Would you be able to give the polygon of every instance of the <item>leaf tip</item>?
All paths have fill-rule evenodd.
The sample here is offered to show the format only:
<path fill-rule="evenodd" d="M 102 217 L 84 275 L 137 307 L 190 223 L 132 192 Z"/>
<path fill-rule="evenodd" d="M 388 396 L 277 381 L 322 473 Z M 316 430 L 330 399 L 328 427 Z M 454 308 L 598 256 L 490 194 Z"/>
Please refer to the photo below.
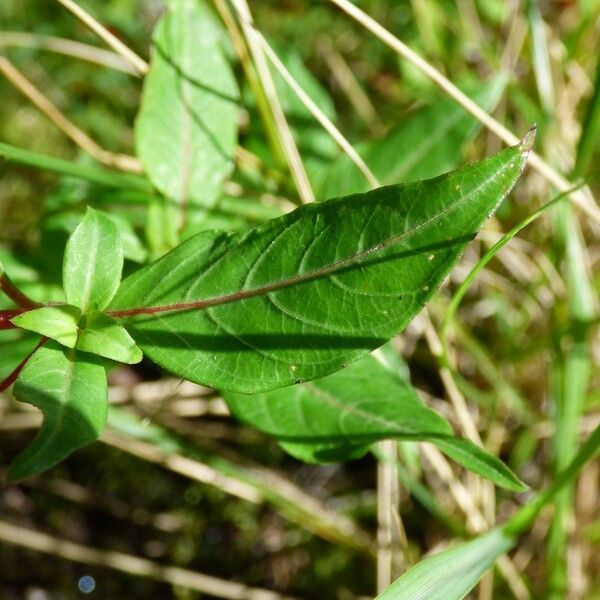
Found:
<path fill-rule="evenodd" d="M 523 138 L 519 145 L 520 152 L 523 158 L 527 158 L 528 155 L 532 148 L 535 141 L 536 136 L 537 132 L 537 125 L 533 124 L 526 133 Z"/>
<path fill-rule="evenodd" d="M 24 466 L 18 457 L 10 464 L 6 478 L 7 483 L 12 484 L 28 479 L 34 476 L 39 472 L 34 469 L 31 469 L 31 467 Z"/>
<path fill-rule="evenodd" d="M 526 492 L 530 490 L 530 486 L 525 483 L 519 478 L 515 476 L 513 481 L 508 485 L 502 486 L 507 490 L 516 493 L 522 493 Z"/>

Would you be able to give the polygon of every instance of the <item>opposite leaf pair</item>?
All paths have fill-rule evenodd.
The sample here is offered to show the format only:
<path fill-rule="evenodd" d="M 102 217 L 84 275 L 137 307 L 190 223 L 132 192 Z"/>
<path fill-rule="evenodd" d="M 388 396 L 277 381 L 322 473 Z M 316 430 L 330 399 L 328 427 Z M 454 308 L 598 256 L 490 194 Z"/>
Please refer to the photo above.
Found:
<path fill-rule="evenodd" d="M 65 252 L 63 268 L 63 286 L 67 304 L 45 306 L 24 312 L 11 319 L 13 325 L 39 334 L 53 341 L 43 341 L 20 373 L 13 389 L 16 398 L 42 409 L 44 413 L 43 426 L 34 440 L 12 463 L 9 473 L 10 479 L 22 479 L 47 469 L 66 457 L 74 450 L 94 441 L 103 430 L 107 418 L 108 400 L 106 373 L 101 357 L 125 363 L 136 363 L 142 359 L 142 353 L 126 330 L 113 319 L 101 312 L 109 304 L 120 284 L 123 262 L 123 252 L 118 229 L 108 216 L 89 208 L 86 215 L 69 239 Z"/>
<path fill-rule="evenodd" d="M 125 329 L 101 311 L 107 307 L 119 288 L 124 260 L 121 240 L 116 226 L 108 216 L 89 207 L 85 217 L 69 238 L 65 251 L 63 266 L 63 287 L 67 304 L 46 306 L 25 312 L 10 320 L 16 326 L 45 336 L 68 348 L 73 348 L 120 362 L 133 364 L 142 360 L 142 353 Z"/>

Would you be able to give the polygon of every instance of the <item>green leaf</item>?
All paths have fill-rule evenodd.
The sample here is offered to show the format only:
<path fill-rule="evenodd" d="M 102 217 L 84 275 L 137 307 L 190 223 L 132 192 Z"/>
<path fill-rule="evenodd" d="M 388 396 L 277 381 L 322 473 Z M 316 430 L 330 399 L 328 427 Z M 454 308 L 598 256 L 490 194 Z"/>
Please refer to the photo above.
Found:
<path fill-rule="evenodd" d="M 508 490 L 516 492 L 526 491 L 529 487 L 523 483 L 502 461 L 485 450 L 466 439 L 454 438 L 439 438 L 430 440 L 443 452 L 457 463 Z"/>
<path fill-rule="evenodd" d="M 307 462 L 328 462 L 358 457 L 366 453 L 373 442 L 388 438 L 411 440 L 427 438 L 433 435 L 452 435 L 452 429 L 445 419 L 423 405 L 411 385 L 393 374 L 371 355 L 339 372 L 321 379 L 256 395 L 225 393 L 224 397 L 233 414 L 241 420 L 277 438 L 284 449 L 297 458 Z"/>
<path fill-rule="evenodd" d="M 147 259 L 148 253 L 137 234 L 131 222 L 121 215 L 113 213 L 107 216 L 115 223 L 118 230 L 120 238 L 122 242 L 124 258 L 139 263 L 144 263 Z"/>
<path fill-rule="evenodd" d="M 93 309 L 102 309 L 107 306 L 119 287 L 123 264 L 123 249 L 117 227 L 107 215 L 88 207 L 85 217 L 69 238 L 65 251 L 63 266 L 63 284 L 67 302 L 79 307 L 84 312 Z"/>
<path fill-rule="evenodd" d="M 217 198 L 223 181 L 233 170 L 233 153 L 237 136 L 238 89 L 234 76 L 220 46 L 219 25 L 204 4 L 193 0 L 178 0 L 170 3 L 167 12 L 156 28 L 150 70 L 145 81 L 140 110 L 136 122 L 135 133 L 137 153 L 151 181 L 157 188 L 178 205 L 182 224 L 189 215 L 188 208 L 211 206 Z"/>
<path fill-rule="evenodd" d="M 500 530 L 496 529 L 471 541 L 443 551 L 426 558 L 410 569 L 381 594 L 375 600 L 462 600 L 477 583 L 485 572 L 493 565 L 497 558 L 509 550 L 514 545 L 515 540 L 507 536 Z"/>
<path fill-rule="evenodd" d="M 521 491 L 528 489 L 500 460 L 467 440 L 450 437 L 454 434 L 447 421 L 423 405 L 408 380 L 392 372 L 388 366 L 370 355 L 338 373 L 317 380 L 256 395 L 248 395 L 226 392 L 223 396 L 235 417 L 275 437 L 283 448 L 293 456 L 306 462 L 346 461 L 364 455 L 373 442 L 391 438 L 399 440 L 429 441 L 464 467 L 511 491 Z"/>
<path fill-rule="evenodd" d="M 114 320 L 100 312 L 92 312 L 85 316 L 85 327 L 80 332 L 75 345 L 77 349 L 124 363 L 132 364 L 140 362 L 143 358 L 143 354 L 127 331 Z"/>
<path fill-rule="evenodd" d="M 40 337 L 22 330 L 15 329 L 13 330 L 4 332 L 0 340 L 0 381 L 4 380 L 19 364 L 25 356 L 29 355 L 34 349 Z"/>
<path fill-rule="evenodd" d="M 472 115 L 452 99 L 444 98 L 431 105 L 414 110 L 383 139 L 356 145 L 356 149 L 378 179 L 384 184 L 414 181 L 439 175 L 456 166 L 460 160 L 462 147 L 473 136 L 479 125 Z M 364 176 L 346 155 L 342 155 L 332 164 L 323 169 L 315 190 L 318 197 L 329 197 L 367 191 L 370 187 Z M 480 105 L 490 110 L 497 104 L 506 86 L 506 76 L 499 76 L 471 91 L 470 96 Z"/>
<path fill-rule="evenodd" d="M 167 369 L 187 379 L 231 391 L 247 393 L 258 392 L 325 376 L 360 358 L 401 331 L 430 298 L 471 239 L 519 178 L 531 139 L 524 145 L 510 148 L 490 158 L 435 179 L 402 186 L 392 186 L 364 194 L 301 207 L 288 215 L 266 222 L 242 234 L 201 233 L 125 280 L 111 305 L 112 315 L 125 318 L 126 328 L 150 358 Z"/>
<path fill-rule="evenodd" d="M 20 328 L 35 332 L 55 340 L 61 344 L 69 348 L 73 348 L 77 339 L 78 327 L 78 322 L 81 316 L 81 310 L 74 306 L 66 305 L 60 306 L 49 306 L 27 311 L 10 320 L 13 324 Z"/>
<path fill-rule="evenodd" d="M 54 342 L 50 342 L 35 353 L 18 377 L 13 389 L 14 396 L 20 401 L 31 404 L 41 409 L 44 414 L 44 422 L 36 437 L 13 462 L 9 471 L 9 479 L 14 480 L 26 478 L 48 469 L 66 457 L 73 451 L 95 440 L 101 432 L 106 421 L 108 401 L 105 369 L 94 357 L 72 350 L 66 351 Z"/>

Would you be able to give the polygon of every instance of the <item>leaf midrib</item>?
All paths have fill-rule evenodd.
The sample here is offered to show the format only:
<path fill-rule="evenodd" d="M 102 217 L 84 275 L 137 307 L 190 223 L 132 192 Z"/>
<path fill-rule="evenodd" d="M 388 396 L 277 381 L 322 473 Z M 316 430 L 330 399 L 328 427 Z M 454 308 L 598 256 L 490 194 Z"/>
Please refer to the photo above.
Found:
<path fill-rule="evenodd" d="M 511 167 L 512 161 L 506 163 L 499 169 L 474 188 L 440 211 L 406 231 L 396 235 L 344 259 L 306 273 L 296 275 L 254 288 L 196 301 L 175 303 L 163 305 L 116 310 L 110 310 L 105 313 L 116 318 L 141 315 L 150 315 L 165 312 L 177 312 L 189 310 L 197 310 L 238 301 L 265 294 L 290 287 L 325 276 L 348 267 L 372 254 L 391 248 L 424 228 L 437 222 L 492 182 Z"/>

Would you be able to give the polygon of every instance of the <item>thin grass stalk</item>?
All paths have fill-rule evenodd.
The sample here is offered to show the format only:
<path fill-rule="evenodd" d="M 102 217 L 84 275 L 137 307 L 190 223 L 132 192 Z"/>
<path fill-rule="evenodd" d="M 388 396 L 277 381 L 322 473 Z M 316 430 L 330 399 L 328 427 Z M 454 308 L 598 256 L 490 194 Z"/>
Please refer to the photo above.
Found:
<path fill-rule="evenodd" d="M 148 72 L 149 64 L 134 52 L 91 15 L 76 3 L 72 0 L 56 0 L 62 5 L 99 37 L 116 53 L 124 58 L 127 62 L 133 66 L 140 75 L 144 75 Z"/>
<path fill-rule="evenodd" d="M 509 145 L 515 145 L 519 143 L 519 138 L 480 107 L 467 96 L 455 85 L 425 60 L 359 8 L 347 0 L 329 0 L 381 40 L 398 54 L 407 60 L 422 72 L 437 85 L 450 97 L 454 99 L 486 127 Z M 569 192 L 571 200 L 595 222 L 600 223 L 600 209 L 595 203 L 589 190 L 579 190 L 538 155 L 533 151 L 528 154 L 528 163 L 561 192 Z"/>
<path fill-rule="evenodd" d="M 70 562 L 112 569 L 131 575 L 148 578 L 212 596 L 229 600 L 295 600 L 291 597 L 279 594 L 266 589 L 250 587 L 242 584 L 174 566 L 160 564 L 147 559 L 119 552 L 99 549 L 95 547 L 79 544 L 54 536 L 27 528 L 17 526 L 5 521 L 0 521 L 0 539 L 6 543 L 53 556 L 57 556 Z"/>
<path fill-rule="evenodd" d="M 300 198 L 303 203 L 309 203 L 315 200 L 314 194 L 295 141 L 288 122 L 278 97 L 277 91 L 273 80 L 262 48 L 253 26 L 252 16 L 246 0 L 233 0 L 233 4 L 239 17 L 240 24 L 245 36 L 261 84 L 269 104 L 279 137 L 294 181 Z"/>

